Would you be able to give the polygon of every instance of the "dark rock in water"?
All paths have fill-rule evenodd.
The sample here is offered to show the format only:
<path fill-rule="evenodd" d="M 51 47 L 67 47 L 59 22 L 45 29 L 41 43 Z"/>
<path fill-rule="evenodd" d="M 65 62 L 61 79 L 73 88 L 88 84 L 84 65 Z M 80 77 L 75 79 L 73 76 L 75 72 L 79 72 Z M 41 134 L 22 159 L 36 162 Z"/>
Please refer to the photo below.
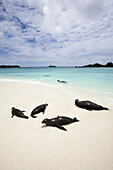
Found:
<path fill-rule="evenodd" d="M 48 67 L 57 67 L 55 65 L 51 65 Z"/>
<path fill-rule="evenodd" d="M 102 67 L 104 66 L 98 63 L 93 64 L 86 65 L 83 67 Z"/>
<path fill-rule="evenodd" d="M 75 66 L 75 68 L 80 68 L 93 67 L 113 67 L 113 63 L 111 62 L 108 63 L 104 65 L 103 65 L 99 63 L 92 64 L 81 66 Z"/>
<path fill-rule="evenodd" d="M 64 81 L 56 80 L 60 83 L 66 83 L 68 82 Z"/>
<path fill-rule="evenodd" d="M 20 68 L 20 66 L 18 65 L 0 65 L 0 68 Z"/>
<path fill-rule="evenodd" d="M 113 63 L 111 62 L 110 62 L 106 64 L 105 67 L 113 67 Z"/>
<path fill-rule="evenodd" d="M 47 126 L 51 126 L 56 127 L 62 130 L 67 131 L 62 125 L 67 125 L 71 123 L 78 122 L 79 121 L 76 117 L 72 119 L 72 118 L 67 117 L 63 116 L 58 116 L 55 118 L 49 119 L 47 118 L 42 121 L 43 124 L 44 122 Z"/>

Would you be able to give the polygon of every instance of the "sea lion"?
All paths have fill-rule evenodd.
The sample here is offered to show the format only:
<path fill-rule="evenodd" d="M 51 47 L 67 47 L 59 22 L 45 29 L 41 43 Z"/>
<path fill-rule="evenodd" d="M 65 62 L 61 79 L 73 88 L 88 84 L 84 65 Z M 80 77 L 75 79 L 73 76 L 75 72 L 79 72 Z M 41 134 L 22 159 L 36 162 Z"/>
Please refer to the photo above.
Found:
<path fill-rule="evenodd" d="M 43 75 L 46 77 L 51 76 L 49 75 Z"/>
<path fill-rule="evenodd" d="M 60 83 L 66 83 L 68 82 L 64 81 L 56 80 Z"/>
<path fill-rule="evenodd" d="M 96 110 L 100 111 L 98 110 L 110 110 L 107 108 L 97 104 L 90 101 L 85 100 L 87 101 L 79 101 L 77 98 L 75 101 L 75 105 L 79 107 L 90 111 Z"/>
<path fill-rule="evenodd" d="M 72 119 L 72 118 L 67 117 L 63 116 L 58 116 L 55 118 L 49 119 L 47 118 L 42 121 L 43 124 L 44 122 L 47 126 L 51 126 L 56 127 L 62 130 L 67 131 L 62 125 L 67 125 L 74 122 L 78 122 L 79 121 L 76 117 Z"/>
<path fill-rule="evenodd" d="M 30 118 L 22 113 L 26 111 L 22 111 L 13 107 L 12 108 L 12 114 L 11 119 L 14 115 L 15 116 L 22 118 L 29 119 L 27 118 Z"/>
<path fill-rule="evenodd" d="M 45 110 L 48 105 L 47 103 L 45 104 L 43 104 L 36 107 L 31 113 L 31 117 L 35 118 L 38 117 L 33 115 L 40 113 L 41 112 L 43 112 L 44 115 L 45 111 Z"/>

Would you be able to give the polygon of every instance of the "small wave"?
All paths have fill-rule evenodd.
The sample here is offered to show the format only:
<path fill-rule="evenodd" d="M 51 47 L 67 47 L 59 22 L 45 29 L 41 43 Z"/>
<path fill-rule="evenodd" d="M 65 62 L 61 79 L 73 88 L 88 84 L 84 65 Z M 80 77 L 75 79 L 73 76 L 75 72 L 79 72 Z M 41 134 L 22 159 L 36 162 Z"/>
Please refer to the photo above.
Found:
<path fill-rule="evenodd" d="M 58 85 L 46 83 L 47 82 L 41 82 L 30 80 L 24 80 L 10 79 L 0 79 L 1 82 L 12 82 L 25 83 L 36 84 L 44 86 L 54 87 L 58 87 Z"/>

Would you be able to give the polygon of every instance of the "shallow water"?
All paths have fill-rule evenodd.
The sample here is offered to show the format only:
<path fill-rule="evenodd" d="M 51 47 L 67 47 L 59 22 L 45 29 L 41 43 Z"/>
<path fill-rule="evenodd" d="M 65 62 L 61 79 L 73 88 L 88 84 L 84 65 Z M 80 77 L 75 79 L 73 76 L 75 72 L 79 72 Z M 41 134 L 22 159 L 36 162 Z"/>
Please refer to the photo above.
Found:
<path fill-rule="evenodd" d="M 57 79 L 62 81 L 62 80 L 67 82 L 67 86 L 70 86 L 75 87 L 73 86 L 79 87 L 98 89 L 104 90 L 106 91 L 113 92 L 113 68 L 50 68 L 44 67 L 46 68 L 1 68 L 0 71 L 0 80 L 7 80 L 12 81 L 10 80 L 28 81 L 36 83 L 42 83 L 52 85 L 58 85 Z"/>
<path fill-rule="evenodd" d="M 19 82 L 19 83 L 23 82 L 47 86 L 60 88 L 61 92 L 67 93 L 68 94 L 72 96 L 73 103 L 76 98 L 82 99 L 85 100 L 91 100 L 100 104 L 102 103 L 112 109 L 113 105 L 113 68 L 49 68 L 45 67 L 47 68 L 0 68 L 0 81 L 3 82 L 3 81 L 8 82 Z M 61 83 L 57 82 L 57 80 L 65 81 L 68 83 Z"/>

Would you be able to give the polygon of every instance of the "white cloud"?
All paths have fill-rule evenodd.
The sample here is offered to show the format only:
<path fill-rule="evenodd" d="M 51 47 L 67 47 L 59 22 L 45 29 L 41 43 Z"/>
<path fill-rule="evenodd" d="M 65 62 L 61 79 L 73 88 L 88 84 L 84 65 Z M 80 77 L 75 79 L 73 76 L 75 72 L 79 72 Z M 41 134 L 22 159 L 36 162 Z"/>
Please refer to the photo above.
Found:
<path fill-rule="evenodd" d="M 100 61 L 105 62 L 109 59 L 113 60 L 113 46 L 112 48 L 113 40 L 113 9 L 112 11 L 113 1 L 111 0 L 109 2 L 106 0 L 61 0 L 24 0 L 3 0 L 0 6 L 1 10 L 0 19 L 0 62 L 5 63 L 12 63 L 16 62 L 24 65 L 36 64 L 47 65 L 53 63 L 59 65 L 76 65 L 77 62 L 79 65 L 86 64 L 89 62 L 96 62 Z"/>

